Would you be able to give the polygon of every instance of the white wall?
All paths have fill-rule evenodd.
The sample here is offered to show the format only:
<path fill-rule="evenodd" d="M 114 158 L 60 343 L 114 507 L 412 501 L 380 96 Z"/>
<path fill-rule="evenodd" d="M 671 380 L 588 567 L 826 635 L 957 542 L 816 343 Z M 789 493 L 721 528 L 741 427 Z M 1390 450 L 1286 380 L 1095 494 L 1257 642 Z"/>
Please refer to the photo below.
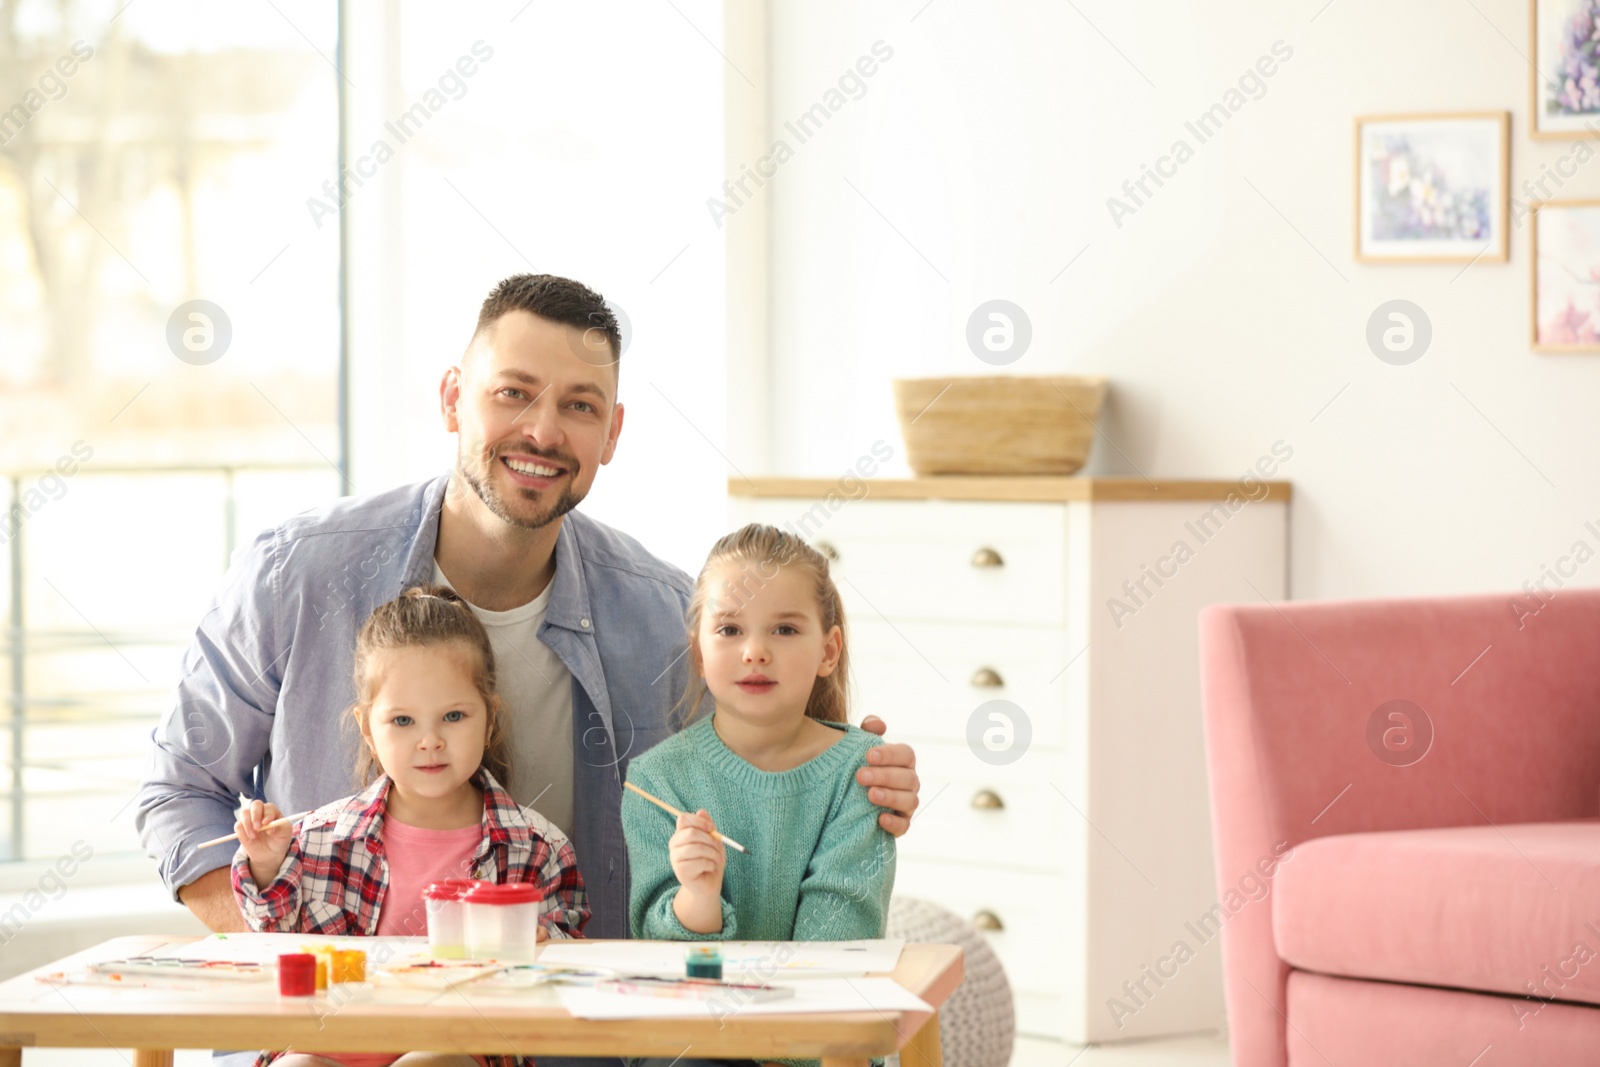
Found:
<path fill-rule="evenodd" d="M 1031 350 L 1001 374 L 1102 373 L 1112 378 L 1111 400 L 1088 472 L 1175 477 L 1236 477 L 1281 439 L 1295 450 L 1279 475 L 1294 483 L 1290 591 L 1298 599 L 1515 589 L 1568 549 L 1600 511 L 1600 474 L 1591 458 L 1591 413 L 1600 394 L 1600 357 L 1537 355 L 1528 349 L 1528 228 L 1513 230 L 1508 264 L 1363 266 L 1352 262 L 1352 117 L 1362 113 L 1508 109 L 1512 114 L 1512 187 L 1572 146 L 1528 140 L 1527 6 L 1524 0 L 1293 0 L 1027 2 L 1023 0 L 774 3 L 771 106 L 775 129 L 817 101 L 846 67 L 882 38 L 895 55 L 769 183 L 772 261 L 771 451 L 775 473 L 827 474 L 843 468 L 880 436 L 900 447 L 889 384 L 892 377 L 989 373 L 964 344 L 965 321 L 979 302 L 1000 296 L 1023 306 L 1034 324 Z M 1280 39 L 1294 54 L 1144 207 L 1115 226 L 1105 201 L 1188 132 L 1184 129 Z M 1418 363 L 1397 368 L 1375 359 L 1363 336 L 1376 305 L 1399 296 L 1420 303 L 1433 322 L 1433 347 Z M 1592 162 L 1559 195 L 1600 196 L 1600 162 Z"/>

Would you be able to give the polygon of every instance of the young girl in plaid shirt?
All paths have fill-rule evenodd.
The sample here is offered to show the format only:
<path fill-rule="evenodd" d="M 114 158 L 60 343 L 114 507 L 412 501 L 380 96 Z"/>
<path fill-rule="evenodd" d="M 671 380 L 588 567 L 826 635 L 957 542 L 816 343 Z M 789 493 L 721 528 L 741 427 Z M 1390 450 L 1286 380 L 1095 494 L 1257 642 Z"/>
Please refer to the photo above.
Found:
<path fill-rule="evenodd" d="M 252 930 L 347 935 L 417 935 L 427 932 L 421 890 L 431 882 L 464 876 L 501 883 L 535 882 L 545 889 L 538 939 L 578 937 L 590 913 L 574 853 L 566 835 L 530 808 L 521 808 L 499 784 L 507 775 L 507 748 L 501 720 L 505 708 L 495 689 L 495 663 L 488 635 L 467 604 L 447 586 L 414 587 L 376 610 L 358 634 L 355 658 L 356 701 L 351 710 L 363 742 L 357 776 L 365 789 L 307 815 L 297 833 L 290 827 L 262 828 L 282 815 L 275 806 L 255 800 L 241 808 L 236 826 L 241 845 L 231 870 L 236 897 Z M 290 1067 L 406 1065 L 524 1067 L 531 1059 L 430 1054 L 285 1054 L 268 1051 L 256 1063 Z"/>

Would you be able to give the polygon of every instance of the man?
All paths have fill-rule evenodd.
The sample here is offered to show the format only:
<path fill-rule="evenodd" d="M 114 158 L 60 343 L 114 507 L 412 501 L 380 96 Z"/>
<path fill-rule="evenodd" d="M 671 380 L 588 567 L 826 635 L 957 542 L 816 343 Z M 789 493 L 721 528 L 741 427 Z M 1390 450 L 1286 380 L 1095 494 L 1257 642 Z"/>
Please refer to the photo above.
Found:
<path fill-rule="evenodd" d="M 574 510 L 615 451 L 625 415 L 617 396 L 621 346 L 617 322 L 599 295 L 576 282 L 547 275 L 518 275 L 501 282 L 484 302 L 468 351 L 441 379 L 440 399 L 445 428 L 459 437 L 455 469 L 449 475 L 369 497 L 347 498 L 263 532 L 236 560 L 186 653 L 177 702 L 154 732 L 154 768 L 138 795 L 136 823 L 170 890 L 214 931 L 244 929 L 229 881 L 230 848 L 196 850 L 195 843 L 231 832 L 239 795 L 264 799 L 294 813 L 349 795 L 357 739 L 345 710 L 353 699 L 352 656 L 356 631 L 371 611 L 411 585 L 445 581 L 474 606 L 494 642 L 502 696 L 508 701 L 514 772 L 507 788 L 518 802 L 534 806 L 572 838 L 593 911 L 588 937 L 627 937 L 628 878 L 619 807 L 626 761 L 668 734 L 668 711 L 688 680 L 684 615 L 692 581 L 626 535 Z M 913 752 L 903 744 L 873 748 L 858 778 L 884 811 L 879 822 L 898 836 L 918 804 Z M 882 734 L 883 722 L 869 717 L 863 726 Z"/>

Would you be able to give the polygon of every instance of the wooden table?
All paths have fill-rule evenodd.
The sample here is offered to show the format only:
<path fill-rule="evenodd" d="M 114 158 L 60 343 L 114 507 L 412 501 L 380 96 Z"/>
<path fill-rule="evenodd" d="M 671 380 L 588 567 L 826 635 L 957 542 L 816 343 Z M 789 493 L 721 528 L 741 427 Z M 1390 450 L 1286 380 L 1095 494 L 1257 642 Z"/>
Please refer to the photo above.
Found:
<path fill-rule="evenodd" d="M 36 975 L 78 970 L 95 961 L 125 957 L 196 939 L 124 936 L 0 984 L 0 1067 L 20 1067 L 23 1047 L 132 1048 L 134 1067 L 171 1067 L 175 1048 L 224 1049 L 294 1048 L 335 1052 L 414 1050 L 532 1055 L 700 1057 L 766 1059 L 781 1057 L 821 1058 L 825 1067 L 863 1067 L 871 1058 L 901 1050 L 904 1067 L 943 1067 L 936 1012 L 962 982 L 962 952 L 957 946 L 908 944 L 890 978 L 934 1007 L 935 1011 L 761 1016 L 751 1007 L 718 1019 L 589 1020 L 576 1018 L 557 1005 L 548 987 L 515 996 L 467 997 L 459 993 L 438 993 L 423 1003 L 387 1003 L 381 994 L 334 1004 L 327 998 L 279 998 L 274 984 L 254 983 L 223 998 L 182 989 L 52 985 L 36 981 Z"/>

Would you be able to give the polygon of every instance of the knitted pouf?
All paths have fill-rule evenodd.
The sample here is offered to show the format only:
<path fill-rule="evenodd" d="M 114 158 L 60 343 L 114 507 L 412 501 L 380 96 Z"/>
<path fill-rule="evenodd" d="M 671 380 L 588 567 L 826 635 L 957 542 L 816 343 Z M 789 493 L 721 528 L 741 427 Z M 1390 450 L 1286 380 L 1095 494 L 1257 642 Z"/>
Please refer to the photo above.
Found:
<path fill-rule="evenodd" d="M 886 936 L 913 942 L 957 944 L 964 952 L 965 979 L 938 1014 L 945 1067 L 1009 1067 L 1016 1032 L 1012 991 L 999 959 L 973 924 L 944 908 L 924 900 L 896 895 L 891 900 Z M 897 1063 L 899 1057 L 888 1057 L 891 1067 Z M 900 1067 L 921 1067 L 916 1063 Z"/>

